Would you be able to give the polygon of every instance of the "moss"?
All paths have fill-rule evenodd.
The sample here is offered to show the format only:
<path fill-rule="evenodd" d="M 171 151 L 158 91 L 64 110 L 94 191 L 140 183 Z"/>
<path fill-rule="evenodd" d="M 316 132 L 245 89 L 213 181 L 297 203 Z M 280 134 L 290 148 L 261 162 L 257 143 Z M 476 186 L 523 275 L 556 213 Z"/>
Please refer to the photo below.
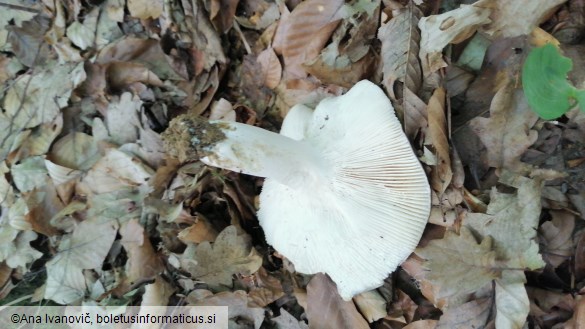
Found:
<path fill-rule="evenodd" d="M 178 158 L 181 162 L 196 161 L 203 157 L 210 155 L 213 148 L 216 144 L 226 139 L 223 130 L 229 129 L 229 125 L 222 123 L 211 123 L 206 119 L 202 117 L 190 114 L 184 114 L 177 117 L 171 121 L 167 130 L 162 135 L 165 150 L 172 156 Z"/>

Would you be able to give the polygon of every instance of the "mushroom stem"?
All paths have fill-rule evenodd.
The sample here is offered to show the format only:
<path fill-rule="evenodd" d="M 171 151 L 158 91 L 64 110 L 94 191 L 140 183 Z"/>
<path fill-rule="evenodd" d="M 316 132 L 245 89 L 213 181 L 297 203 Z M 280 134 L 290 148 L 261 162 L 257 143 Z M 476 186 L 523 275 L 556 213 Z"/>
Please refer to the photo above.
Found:
<path fill-rule="evenodd" d="M 205 148 L 206 156 L 202 157 L 201 161 L 208 165 L 260 177 L 270 178 L 290 187 L 295 188 L 302 184 L 310 177 L 325 177 L 326 160 L 310 145 L 301 141 L 297 141 L 285 136 L 253 126 L 239 123 L 222 121 L 209 121 L 210 125 L 220 129 L 225 138 Z M 205 134 L 205 131 L 199 131 L 195 134 Z"/>

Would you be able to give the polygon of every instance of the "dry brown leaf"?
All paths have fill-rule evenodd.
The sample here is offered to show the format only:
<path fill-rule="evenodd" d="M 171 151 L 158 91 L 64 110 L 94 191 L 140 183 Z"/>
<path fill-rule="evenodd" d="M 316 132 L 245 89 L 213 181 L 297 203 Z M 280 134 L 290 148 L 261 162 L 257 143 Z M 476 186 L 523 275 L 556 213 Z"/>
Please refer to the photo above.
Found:
<path fill-rule="evenodd" d="M 344 6 L 344 10 L 352 13 L 351 18 L 344 19 L 334 33 L 328 46 L 323 49 L 317 57 L 304 63 L 306 71 L 324 83 L 338 85 L 349 88 L 358 82 L 371 76 L 376 68 L 376 56 L 373 52 L 371 46 L 377 30 L 380 5 L 380 0 L 369 1 L 368 6 L 361 6 L 357 4 Z M 349 15 L 344 13 L 343 18 Z"/>
<path fill-rule="evenodd" d="M 493 23 L 481 28 L 486 32 L 491 35 L 494 39 L 504 37 L 514 37 L 522 35 L 528 35 L 556 10 L 556 8 L 568 0 L 540 0 L 520 1 L 494 0 L 493 11 L 490 17 Z"/>
<path fill-rule="evenodd" d="M 435 329 L 437 326 L 437 320 L 419 320 L 413 322 L 402 328 L 403 329 Z"/>
<path fill-rule="evenodd" d="M 119 231 L 122 238 L 120 242 L 126 251 L 128 256 L 127 262 L 125 266 L 124 279 L 122 286 L 127 288 L 137 283 L 150 280 L 159 274 L 164 268 L 162 263 L 155 251 L 143 227 L 138 223 L 137 219 L 132 219 L 123 223 Z M 166 304 L 157 304 L 161 306 Z"/>
<path fill-rule="evenodd" d="M 106 70 L 107 81 L 110 87 L 116 90 L 121 90 L 128 89 L 130 85 L 139 82 L 162 88 L 163 83 L 157 76 L 144 65 L 140 63 L 126 62 L 119 62 L 115 61 L 108 64 Z"/>
<path fill-rule="evenodd" d="M 531 129 L 538 119 L 538 117 L 530 108 L 527 103 L 521 90 L 515 90 L 512 83 L 510 81 L 497 92 L 492 101 L 490 108 L 490 118 L 477 117 L 470 122 L 470 126 L 479 137 L 487 149 L 488 164 L 492 167 L 497 168 L 504 168 L 517 171 L 527 170 L 528 165 L 521 163 L 520 160 L 521 155 L 536 141 L 538 134 L 536 131 Z"/>
<path fill-rule="evenodd" d="M 168 80 L 166 79 L 178 80 L 189 79 L 184 62 L 178 61 L 166 55 L 163 50 L 158 40 L 150 39 L 143 39 L 135 37 L 127 36 L 109 44 L 100 51 L 96 59 L 96 63 L 103 65 L 107 68 L 107 64 L 114 62 L 129 62 L 142 64 L 156 75 L 159 79 Z"/>
<path fill-rule="evenodd" d="M 78 186 L 80 190 L 87 194 L 92 193 L 98 194 L 121 190 L 130 187 L 136 187 L 147 184 L 149 179 L 153 173 L 152 169 L 143 164 L 140 160 L 116 149 L 109 149 L 106 153 L 87 173 Z"/>
<path fill-rule="evenodd" d="M 436 329 L 457 329 L 478 328 L 482 328 L 486 326 L 490 315 L 492 304 L 491 298 L 479 298 L 481 299 L 474 300 L 453 308 L 448 308 L 443 314 L 437 324 Z"/>
<path fill-rule="evenodd" d="M 61 138 L 53 144 L 51 151 L 48 155 L 48 159 L 56 165 L 76 170 L 88 170 L 99 158 L 98 149 L 92 136 L 79 132 L 73 132 Z M 60 184 L 60 182 L 56 182 L 56 184 Z"/>
<path fill-rule="evenodd" d="M 256 273 L 249 277 L 251 280 L 249 286 L 251 286 L 248 295 L 248 305 L 251 307 L 265 307 L 269 304 L 280 298 L 285 294 L 281 283 L 281 279 L 271 275 L 268 272 L 264 267 L 261 267 Z"/>
<path fill-rule="evenodd" d="M 425 144 L 430 145 L 434 148 L 434 153 L 437 158 L 437 165 L 433 167 L 433 172 L 431 178 L 431 185 L 438 194 L 442 195 L 450 184 L 453 175 L 451 167 L 449 139 L 445 109 L 445 101 L 446 95 L 443 88 L 437 88 L 434 92 L 430 100 L 427 108 L 429 125 L 427 131 L 428 135 Z"/>
<path fill-rule="evenodd" d="M 456 44 L 463 41 L 472 35 L 476 31 L 479 26 L 486 24 L 490 22 L 489 16 L 491 12 L 491 7 L 493 0 L 481 0 L 471 5 L 463 5 L 459 8 L 442 14 L 421 18 L 419 22 L 419 26 L 421 33 L 420 51 L 419 56 L 422 64 L 423 74 L 425 77 L 443 67 L 447 66 L 442 57 L 441 53 L 446 46 L 451 43 Z"/>
<path fill-rule="evenodd" d="M 261 308 L 248 307 L 248 298 L 246 292 L 241 290 L 237 290 L 233 292 L 223 292 L 213 295 L 204 296 L 200 298 L 192 303 L 193 306 L 228 306 L 228 316 L 231 322 L 242 318 L 252 322 L 252 328 L 259 329 L 264 319 L 264 314 L 265 310 Z M 235 328 L 236 323 L 233 324 Z"/>
<path fill-rule="evenodd" d="M 383 72 L 384 76 L 383 83 L 390 95 L 394 95 L 394 84 L 396 80 L 404 83 L 404 87 L 414 94 L 418 93 L 422 83 L 422 76 L 420 60 L 418 56 L 419 52 L 420 32 L 418 26 L 419 21 L 422 16 L 422 12 L 410 2 L 407 6 L 399 11 L 391 20 L 380 28 L 378 34 L 378 39 L 382 42 L 381 54 L 383 65 Z"/>
<path fill-rule="evenodd" d="M 51 23 L 51 19 L 44 15 L 36 15 L 29 20 L 21 22 L 20 26 L 16 25 L 8 25 L 8 20 L 2 21 L 6 25 L 5 30 L 1 32 L 4 38 L 6 37 L 6 32 L 8 32 L 8 41 L 11 45 L 12 51 L 23 65 L 30 67 L 44 64 L 47 60 L 55 58 L 55 52 L 51 47 L 44 39 L 45 33 L 49 30 Z"/>
<path fill-rule="evenodd" d="M 307 308 L 305 309 L 309 322 L 310 328 L 333 329 L 366 329 L 370 327 L 367 322 L 357 310 L 354 304 L 350 301 L 344 301 L 338 294 L 336 286 L 328 276 L 319 272 L 312 278 L 307 287 Z"/>
<path fill-rule="evenodd" d="M 262 75 L 264 78 L 264 85 L 271 89 L 275 89 L 280 82 L 282 73 L 282 67 L 278 58 L 274 52 L 273 48 L 267 48 L 258 55 L 256 61 L 261 64 L 262 70 Z"/>
<path fill-rule="evenodd" d="M 219 120 L 236 121 L 236 114 L 231 103 L 225 99 L 222 98 L 212 103 L 210 111 L 209 120 Z"/>
<path fill-rule="evenodd" d="M 155 19 L 159 17 L 162 13 L 164 4 L 164 0 L 128 0 L 127 4 L 130 14 L 134 17 L 142 19 L 146 19 L 151 18 Z"/>
<path fill-rule="evenodd" d="M 231 286 L 232 282 L 232 276 L 239 273 L 245 275 L 249 275 L 257 271 L 260 267 L 262 263 L 262 259 L 251 245 L 250 237 L 246 234 L 238 234 L 238 229 L 234 226 L 227 226 L 218 236 L 212 246 L 209 242 L 204 242 L 198 245 L 189 245 L 181 257 L 181 264 L 183 268 L 191 273 L 193 277 L 201 280 L 212 286 L 217 287 L 222 285 L 227 286 Z"/>
<path fill-rule="evenodd" d="M 380 319 L 387 315 L 386 308 L 386 300 L 375 290 L 370 290 L 362 293 L 354 297 L 354 301 L 358 309 L 368 322 L 371 323 Z"/>
<path fill-rule="evenodd" d="M 138 130 L 141 126 L 139 119 L 139 113 L 141 110 L 143 102 L 137 97 L 128 92 L 124 92 L 119 98 L 115 98 L 110 101 L 109 104 L 104 122 L 108 130 L 109 140 L 119 145 L 136 142 L 138 138 Z"/>
<path fill-rule="evenodd" d="M 308 325 L 304 322 L 298 320 L 289 313 L 283 308 L 280 308 L 280 315 L 272 319 L 276 324 L 276 329 L 309 329 Z"/>
<path fill-rule="evenodd" d="M 315 58 L 329 39 L 331 35 L 338 25 L 340 20 L 339 11 L 344 4 L 344 0 L 309 0 L 301 3 L 295 8 L 285 20 L 280 23 L 274 39 L 282 39 L 282 52 L 285 64 L 285 70 L 288 74 L 288 78 L 304 78 L 306 74 L 302 64 Z"/>
<path fill-rule="evenodd" d="M 573 317 L 565 324 L 564 329 L 579 329 L 583 328 L 583 324 L 585 323 L 585 299 L 583 295 L 579 295 L 575 297 L 576 301 L 576 305 L 573 313 Z"/>
<path fill-rule="evenodd" d="M 413 92 L 408 88 L 403 89 L 402 109 L 403 113 L 405 134 L 409 137 L 410 140 L 414 140 L 414 138 L 420 129 L 425 129 L 429 125 L 427 119 L 428 114 L 427 111 L 427 105 Z"/>
<path fill-rule="evenodd" d="M 444 238 L 430 241 L 424 248 L 419 248 L 415 251 L 417 255 L 426 259 L 425 267 L 428 271 L 424 277 L 430 281 L 435 291 L 434 295 L 440 298 L 448 298 L 452 300 L 481 288 L 499 276 L 501 265 L 496 258 L 496 253 L 493 249 L 493 240 L 489 235 L 478 244 L 471 231 L 466 227 L 462 227 L 459 235 L 448 230 Z"/>
<path fill-rule="evenodd" d="M 144 288 L 145 290 L 142 299 L 141 306 L 158 306 L 169 305 L 169 299 L 173 294 L 175 292 L 175 288 L 161 277 L 157 276 L 153 283 L 145 285 Z"/>
<path fill-rule="evenodd" d="M 64 236 L 59 245 L 59 253 L 47 263 L 47 280 L 44 294 L 44 298 L 53 300 L 58 303 L 65 304 L 78 300 L 85 295 L 87 287 L 82 270 L 101 268 L 103 262 L 116 236 L 117 228 L 117 222 L 113 220 L 104 221 L 97 218 L 82 221 L 75 229 L 71 235 Z"/>
<path fill-rule="evenodd" d="M 212 0 L 209 5 L 210 18 L 216 29 L 221 32 L 225 33 L 232 27 L 233 21 L 239 1 L 240 0 Z"/>
<path fill-rule="evenodd" d="M 544 222 L 540 227 L 539 231 L 543 240 L 541 244 L 543 248 L 542 252 L 544 260 L 555 268 L 557 267 L 570 258 L 574 251 L 574 247 L 572 238 L 575 225 L 575 216 L 569 212 L 563 211 L 549 211 L 552 217 L 551 221 Z"/>
<path fill-rule="evenodd" d="M 418 282 L 418 286 L 423 296 L 439 309 L 442 309 L 449 304 L 447 298 L 442 298 L 438 297 L 438 292 L 433 285 L 430 280 L 426 277 L 428 273 L 426 269 L 423 265 L 424 264 L 424 260 L 414 254 L 413 253 L 406 261 L 402 263 L 401 267 L 411 276 Z"/>
<path fill-rule="evenodd" d="M 218 233 L 209 222 L 209 221 L 201 215 L 197 215 L 197 222 L 191 226 L 182 230 L 178 235 L 178 237 L 182 242 L 186 244 L 191 243 L 201 243 L 205 241 L 214 242 L 218 234 Z"/>

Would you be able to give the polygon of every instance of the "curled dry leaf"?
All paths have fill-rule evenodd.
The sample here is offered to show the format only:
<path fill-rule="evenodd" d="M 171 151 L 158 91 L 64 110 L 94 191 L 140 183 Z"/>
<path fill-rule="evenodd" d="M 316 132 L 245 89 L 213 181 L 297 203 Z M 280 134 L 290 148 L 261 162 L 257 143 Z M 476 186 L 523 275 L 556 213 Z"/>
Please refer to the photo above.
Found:
<path fill-rule="evenodd" d="M 375 64 L 377 56 L 373 55 L 371 45 L 375 37 L 378 21 L 380 5 L 380 0 L 374 0 L 365 5 L 364 3 L 346 4 L 342 9 L 344 19 L 334 33 L 328 46 L 323 49 L 317 57 L 304 63 L 305 70 L 324 83 L 337 85 L 350 88 L 361 80 L 369 78 L 373 73 L 377 65 Z"/>
<path fill-rule="evenodd" d="M 284 58 L 285 66 L 285 71 L 289 74 L 289 78 L 302 78 L 307 75 L 302 65 L 306 62 L 315 58 L 322 49 L 339 23 L 340 19 L 339 11 L 344 4 L 344 0 L 308 0 L 298 4 L 285 21 L 281 21 L 274 39 L 282 39 L 282 54 Z"/>
<path fill-rule="evenodd" d="M 125 266 L 124 278 L 122 286 L 127 289 L 134 283 L 150 280 L 160 273 L 164 268 L 162 263 L 155 251 L 142 226 L 138 223 L 137 219 L 132 219 L 122 224 L 119 232 L 122 237 L 120 241 L 128 256 L 128 259 Z"/>
<path fill-rule="evenodd" d="M 64 136 L 54 143 L 50 152 L 47 158 L 57 165 L 76 170 L 88 170 L 99 158 L 99 152 L 96 144 L 92 136 L 79 132 L 73 132 Z"/>
<path fill-rule="evenodd" d="M 219 120 L 236 121 L 236 114 L 231 103 L 222 97 L 221 99 L 212 103 L 210 111 L 209 120 Z"/>
<path fill-rule="evenodd" d="M 446 12 L 440 15 L 434 15 L 427 17 L 421 18 L 419 22 L 419 27 L 421 31 L 420 53 L 419 55 L 422 63 L 423 75 L 427 76 L 441 68 L 447 66 L 443 59 L 441 53 L 444 47 L 451 43 L 455 44 L 463 41 L 472 35 L 480 26 L 490 22 L 489 16 L 491 12 L 491 5 L 494 0 L 481 0 L 471 5 L 463 5 L 458 9 Z"/>
<path fill-rule="evenodd" d="M 212 0 L 209 5 L 210 18 L 216 29 L 220 32 L 225 33 L 232 27 L 233 21 L 239 1 L 240 0 Z"/>
<path fill-rule="evenodd" d="M 540 227 L 539 231 L 542 237 L 543 255 L 544 260 L 556 268 L 571 257 L 574 247 L 572 239 L 573 231 L 575 227 L 575 217 L 573 214 L 563 211 L 549 211 L 552 217 L 551 221 L 544 222 Z"/>
<path fill-rule="evenodd" d="M 214 242 L 218 234 L 218 233 L 209 222 L 209 221 L 202 216 L 198 214 L 196 223 L 191 226 L 186 228 L 179 232 L 178 237 L 182 242 L 186 244 L 191 243 L 201 243 L 206 241 L 210 242 Z"/>
<path fill-rule="evenodd" d="M 489 25 L 482 27 L 482 30 L 489 34 L 494 38 L 509 37 L 514 37 L 529 34 L 558 8 L 562 4 L 568 0 L 542 0 L 520 1 L 494 0 L 493 11 L 490 17 L 492 21 Z"/>
<path fill-rule="evenodd" d="M 99 160 L 87 173 L 83 179 L 81 188 L 88 193 L 92 192 L 98 194 L 122 190 L 129 187 L 136 187 L 147 184 L 148 180 L 154 173 L 150 168 L 145 165 L 138 159 L 116 149 L 111 149 L 106 151 L 106 155 Z"/>
<path fill-rule="evenodd" d="M 262 75 L 264 78 L 264 85 L 271 89 L 275 89 L 280 82 L 282 73 L 282 67 L 278 58 L 272 48 L 267 48 L 258 55 L 256 61 L 261 64 L 262 70 Z"/>
<path fill-rule="evenodd" d="M 451 182 L 453 175 L 451 167 L 449 139 L 445 109 L 445 101 L 446 95 L 443 88 L 437 88 L 430 100 L 427 108 L 428 114 L 428 124 L 427 136 L 428 140 L 424 144 L 430 144 L 434 148 L 437 159 L 437 164 L 433 169 L 431 180 L 431 185 L 435 191 L 439 194 L 439 196 L 443 194 Z"/>

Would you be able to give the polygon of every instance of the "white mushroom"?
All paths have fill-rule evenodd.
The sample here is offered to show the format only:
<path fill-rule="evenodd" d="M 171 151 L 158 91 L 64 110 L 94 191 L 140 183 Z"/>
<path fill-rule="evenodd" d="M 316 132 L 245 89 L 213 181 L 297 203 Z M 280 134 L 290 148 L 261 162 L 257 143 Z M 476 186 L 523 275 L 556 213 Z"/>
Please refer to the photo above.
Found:
<path fill-rule="evenodd" d="M 381 286 L 385 278 L 408 257 L 417 245 L 428 219 L 430 208 L 430 190 L 426 176 L 401 128 L 390 102 L 381 89 L 371 82 L 365 80 L 358 83 L 344 95 L 322 100 L 314 111 L 301 104 L 293 107 L 285 119 L 280 135 L 255 127 L 239 123 L 212 121 L 202 129 L 181 116 L 171 124 L 175 132 L 187 129 L 194 135 L 184 147 L 198 151 L 172 151 L 183 160 L 192 159 L 195 152 L 205 164 L 266 178 L 260 197 L 259 220 L 268 241 L 277 251 L 291 260 L 298 272 L 309 274 L 321 272 L 327 273 L 337 285 L 340 295 L 347 300 L 359 293 Z M 216 137 L 204 139 L 210 133 Z"/>

